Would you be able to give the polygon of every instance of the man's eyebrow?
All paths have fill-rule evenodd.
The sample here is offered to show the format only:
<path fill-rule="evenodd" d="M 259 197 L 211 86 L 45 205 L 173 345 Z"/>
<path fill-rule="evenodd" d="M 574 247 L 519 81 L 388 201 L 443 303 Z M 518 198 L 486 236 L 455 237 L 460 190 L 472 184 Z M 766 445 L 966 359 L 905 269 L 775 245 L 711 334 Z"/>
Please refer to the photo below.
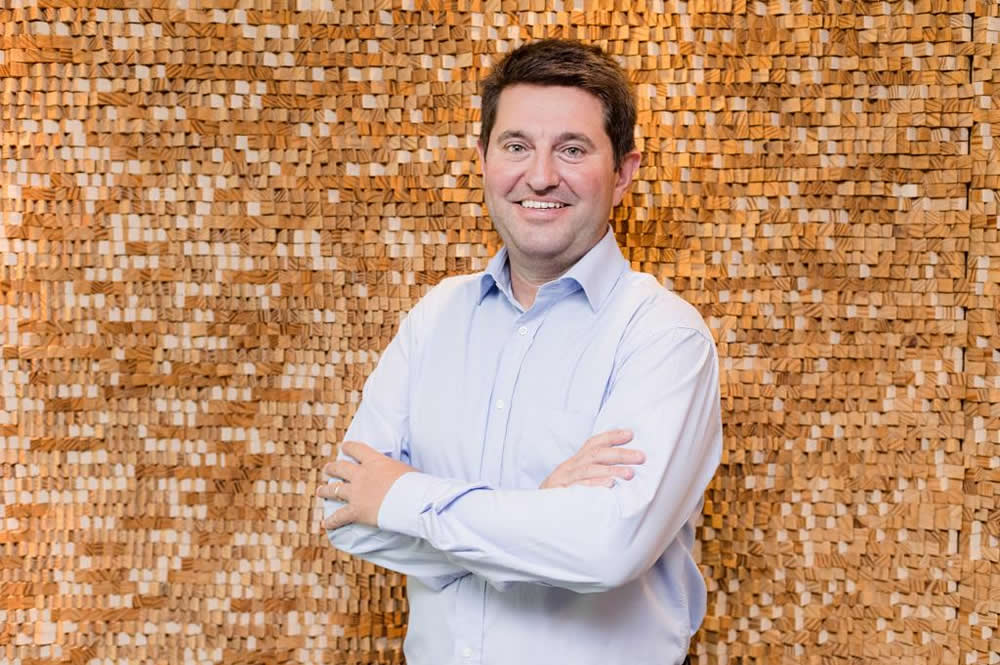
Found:
<path fill-rule="evenodd" d="M 506 130 L 497 136 L 497 141 L 500 142 L 510 139 L 518 139 L 527 140 L 527 136 L 522 131 L 516 130 Z"/>
<path fill-rule="evenodd" d="M 556 142 L 557 144 L 561 144 L 571 142 L 577 142 L 585 144 L 587 148 L 594 149 L 595 145 L 589 137 L 582 133 L 570 132 L 564 132 L 557 137 Z"/>
<path fill-rule="evenodd" d="M 576 132 L 564 132 L 556 137 L 555 144 L 561 144 L 571 142 L 579 142 L 585 144 L 589 149 L 593 149 L 595 146 L 592 140 L 584 134 Z M 518 130 L 505 130 L 497 136 L 497 141 L 500 142 L 511 139 L 529 140 L 528 136 L 522 131 Z"/>

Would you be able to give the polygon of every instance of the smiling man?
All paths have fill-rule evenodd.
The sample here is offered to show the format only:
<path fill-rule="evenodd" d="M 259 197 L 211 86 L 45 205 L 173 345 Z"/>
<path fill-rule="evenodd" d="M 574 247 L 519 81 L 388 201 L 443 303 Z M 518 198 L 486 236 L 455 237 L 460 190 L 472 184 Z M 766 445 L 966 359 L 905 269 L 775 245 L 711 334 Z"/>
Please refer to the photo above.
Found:
<path fill-rule="evenodd" d="M 711 335 L 696 310 L 647 275 L 631 271 L 608 224 L 641 162 L 634 143 L 635 101 L 621 69 L 599 49 L 574 42 L 547 39 L 520 47 L 499 63 L 483 84 L 480 155 L 487 208 L 504 247 L 481 273 L 443 280 L 412 309 L 370 376 L 337 460 L 323 467 L 331 482 L 319 489 L 333 546 L 408 576 L 409 624 L 404 650 L 409 665 L 483 664 L 668 665 L 685 662 L 689 641 L 704 617 L 707 591 L 693 556 L 695 522 L 722 450 L 717 360 Z"/>

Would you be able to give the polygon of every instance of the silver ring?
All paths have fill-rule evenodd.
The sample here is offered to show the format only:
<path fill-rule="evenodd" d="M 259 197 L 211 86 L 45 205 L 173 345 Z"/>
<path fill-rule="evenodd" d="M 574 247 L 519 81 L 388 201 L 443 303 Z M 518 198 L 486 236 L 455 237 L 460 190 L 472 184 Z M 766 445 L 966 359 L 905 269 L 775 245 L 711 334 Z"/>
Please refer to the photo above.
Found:
<path fill-rule="evenodd" d="M 340 497 L 339 493 L 341 488 L 342 483 L 336 483 L 335 486 L 333 493 L 336 500 L 340 501 Z"/>

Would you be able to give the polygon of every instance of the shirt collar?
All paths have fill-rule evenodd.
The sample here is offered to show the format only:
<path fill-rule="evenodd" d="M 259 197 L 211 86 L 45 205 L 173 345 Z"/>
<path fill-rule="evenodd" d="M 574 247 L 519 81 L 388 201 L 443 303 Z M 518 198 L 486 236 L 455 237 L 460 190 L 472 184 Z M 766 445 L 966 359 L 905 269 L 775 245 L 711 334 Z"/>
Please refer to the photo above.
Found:
<path fill-rule="evenodd" d="M 507 251 L 506 247 L 502 247 L 488 263 L 486 269 L 482 274 L 480 280 L 480 292 L 477 304 L 481 303 L 482 299 L 486 296 L 495 285 L 499 289 L 506 294 L 509 299 L 514 302 L 513 296 L 510 289 L 510 281 L 509 272 L 507 269 Z"/>
<path fill-rule="evenodd" d="M 610 226 L 601 240 L 582 257 L 562 276 L 550 284 L 573 281 L 580 285 L 586 296 L 591 307 L 595 312 L 601 306 L 626 268 L 627 263 L 618 246 L 613 232 Z M 513 295 L 511 289 L 507 250 L 504 246 L 490 261 L 480 279 L 479 303 L 495 285 L 514 303 Z"/>

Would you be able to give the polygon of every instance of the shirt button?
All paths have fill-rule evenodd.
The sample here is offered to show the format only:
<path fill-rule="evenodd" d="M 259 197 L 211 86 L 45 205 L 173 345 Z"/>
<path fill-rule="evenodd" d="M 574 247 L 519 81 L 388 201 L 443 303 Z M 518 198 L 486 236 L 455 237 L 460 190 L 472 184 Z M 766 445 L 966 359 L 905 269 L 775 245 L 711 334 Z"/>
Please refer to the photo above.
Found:
<path fill-rule="evenodd" d="M 504 408 L 505 404 L 503 400 L 499 398 L 496 402 L 496 407 L 498 410 L 502 410 Z"/>
<path fill-rule="evenodd" d="M 526 326 L 521 326 L 518 330 L 519 334 L 523 336 L 527 334 L 528 330 Z"/>
<path fill-rule="evenodd" d="M 463 649 L 462 654 L 464 658 L 471 659 L 473 655 L 473 651 L 471 648 L 467 647 Z"/>

